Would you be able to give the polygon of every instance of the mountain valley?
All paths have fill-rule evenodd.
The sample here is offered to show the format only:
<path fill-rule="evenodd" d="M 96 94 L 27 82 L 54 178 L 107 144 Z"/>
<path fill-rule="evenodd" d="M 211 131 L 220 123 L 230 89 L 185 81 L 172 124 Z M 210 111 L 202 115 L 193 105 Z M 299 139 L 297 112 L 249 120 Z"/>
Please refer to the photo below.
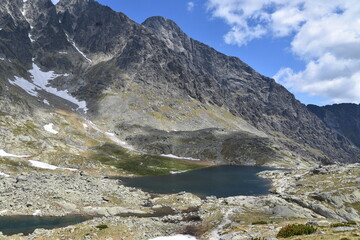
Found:
<path fill-rule="evenodd" d="M 77 225 L 51 230 L 38 229 L 29 236 L 0 236 L 0 239 L 131 239 L 145 239 L 180 234 L 193 236 L 199 239 L 275 239 L 278 232 L 285 224 L 315 222 L 322 234 L 306 236 L 300 239 L 359 239 L 360 233 L 359 185 L 360 162 L 359 117 L 358 105 L 348 104 L 320 107 L 302 104 L 287 90 L 272 79 L 260 74 L 236 57 L 227 56 L 185 34 L 174 21 L 161 17 L 150 17 L 141 24 L 93 0 L 61 0 L 55 5 L 49 0 L 0 0 L 0 216 L 24 215 L 61 216 L 72 214 L 90 215 L 96 218 Z M 110 177 L 134 177 L 173 174 L 215 165 L 262 166 L 285 169 L 262 172 L 258 175 L 272 181 L 272 189 L 268 195 L 219 198 L 209 196 L 202 198 L 191 193 L 163 194 L 150 193 L 126 186 Z M 343 231 L 332 225 L 340 222 L 356 222 Z M 107 225 L 104 230 L 98 229 L 98 225 Z M 252 224 L 260 220 L 266 224 Z"/>

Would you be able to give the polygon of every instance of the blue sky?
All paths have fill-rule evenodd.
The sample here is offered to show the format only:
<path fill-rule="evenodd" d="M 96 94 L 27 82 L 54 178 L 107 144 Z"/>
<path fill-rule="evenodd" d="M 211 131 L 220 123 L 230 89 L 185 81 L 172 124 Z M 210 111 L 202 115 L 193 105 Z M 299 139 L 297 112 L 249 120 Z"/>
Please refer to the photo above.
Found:
<path fill-rule="evenodd" d="M 355 24 L 348 24 L 344 28 L 344 23 L 360 16 L 360 7 L 349 8 L 353 2 L 357 7 L 356 0 L 320 0 L 316 1 L 308 0 L 272 0 L 270 5 L 268 0 L 190 0 L 98 0 L 101 4 L 106 5 L 117 11 L 124 13 L 136 22 L 141 23 L 150 16 L 162 16 L 173 20 L 191 37 L 208 45 L 225 54 L 238 57 L 263 75 L 276 78 L 277 81 L 289 89 L 302 103 L 322 105 L 345 102 L 360 103 L 360 47 L 353 50 L 352 44 L 360 44 L 360 26 Z M 326 30 L 329 23 L 339 33 L 339 37 L 332 35 L 333 30 Z M 325 42 L 331 37 L 332 41 L 322 45 L 318 42 Z M 355 55 L 350 57 L 348 51 Z M 340 36 L 346 34 L 347 39 Z M 314 8 L 321 9 L 314 12 Z"/>

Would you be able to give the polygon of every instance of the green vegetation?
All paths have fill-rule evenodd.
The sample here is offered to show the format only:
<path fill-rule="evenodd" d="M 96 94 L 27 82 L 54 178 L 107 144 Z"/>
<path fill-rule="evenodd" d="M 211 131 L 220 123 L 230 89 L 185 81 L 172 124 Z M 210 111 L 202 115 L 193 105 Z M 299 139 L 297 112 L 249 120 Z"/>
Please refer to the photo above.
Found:
<path fill-rule="evenodd" d="M 351 239 L 344 237 L 346 238 L 342 238 L 339 240 L 351 240 Z"/>
<path fill-rule="evenodd" d="M 32 122 L 28 121 L 25 124 L 18 126 L 17 125 L 15 129 L 13 129 L 13 133 L 15 136 L 22 135 L 36 135 L 37 133 L 37 126 L 35 126 Z"/>
<path fill-rule="evenodd" d="M 277 235 L 277 237 L 281 237 L 285 238 L 293 236 L 302 235 L 306 235 L 314 233 L 317 229 L 313 226 L 301 224 L 291 224 L 293 225 L 288 225 L 282 228 Z"/>
<path fill-rule="evenodd" d="M 264 225 L 269 223 L 265 221 L 255 221 L 257 222 L 253 222 L 252 225 Z"/>
<path fill-rule="evenodd" d="M 350 222 L 346 222 L 331 224 L 331 227 L 345 227 L 357 225 L 358 224 L 354 221 L 348 221 Z"/>
<path fill-rule="evenodd" d="M 4 157 L 0 157 L 0 165 L 6 165 L 15 167 L 19 167 L 23 166 L 23 163 L 19 161 L 14 161 Z"/>
<path fill-rule="evenodd" d="M 109 227 L 105 224 L 99 224 L 101 225 L 97 225 L 96 228 L 98 228 L 100 230 L 106 229 Z"/>
<path fill-rule="evenodd" d="M 145 176 L 148 175 L 155 175 L 168 174 L 172 171 L 180 171 L 191 170 L 201 168 L 205 166 L 203 165 L 192 161 L 177 159 L 172 159 L 165 157 L 155 156 L 151 155 L 133 154 L 129 153 L 121 147 L 113 144 L 105 144 L 101 146 L 96 148 L 97 153 L 92 156 L 93 159 L 101 162 L 104 164 L 111 165 L 128 172 L 133 174 Z"/>

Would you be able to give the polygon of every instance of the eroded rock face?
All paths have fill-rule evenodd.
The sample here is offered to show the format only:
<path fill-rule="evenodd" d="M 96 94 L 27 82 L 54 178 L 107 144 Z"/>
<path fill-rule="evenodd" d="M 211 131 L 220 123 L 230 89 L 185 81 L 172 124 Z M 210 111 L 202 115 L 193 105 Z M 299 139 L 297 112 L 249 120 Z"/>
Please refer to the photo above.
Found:
<path fill-rule="evenodd" d="M 315 113 L 318 117 L 324 121 L 326 125 L 334 130 L 339 133 L 347 137 L 352 143 L 358 147 L 360 147 L 360 106 L 356 104 L 335 104 L 333 105 L 329 105 L 320 107 L 313 105 L 308 105 L 307 107 L 311 112 Z"/>

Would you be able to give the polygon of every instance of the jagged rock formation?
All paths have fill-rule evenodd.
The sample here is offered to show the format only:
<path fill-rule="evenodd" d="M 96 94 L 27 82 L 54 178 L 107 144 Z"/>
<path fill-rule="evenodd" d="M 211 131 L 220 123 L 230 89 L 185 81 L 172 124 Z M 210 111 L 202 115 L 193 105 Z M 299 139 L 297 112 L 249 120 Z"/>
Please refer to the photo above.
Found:
<path fill-rule="evenodd" d="M 354 104 L 335 104 L 333 105 L 329 105 L 321 107 L 314 105 L 308 105 L 307 108 L 325 122 L 328 127 L 345 136 L 355 145 L 360 148 L 360 105 Z"/>
<path fill-rule="evenodd" d="M 118 13 L 92 0 L 62 0 L 55 6 L 48 0 L 3 0 L 0 4 L 0 89 L 10 88 L 25 102 L 33 107 L 50 110 L 56 108 L 76 110 L 99 124 L 105 129 L 113 130 L 139 150 L 159 154 L 175 154 L 223 163 L 252 164 L 262 164 L 270 162 L 274 165 L 285 164 L 296 165 L 302 162 L 358 162 L 360 152 L 346 137 L 332 130 L 298 101 L 283 87 L 271 79 L 261 75 L 237 58 L 227 56 L 189 37 L 173 21 L 160 17 L 149 18 L 142 24 L 137 24 L 122 13 Z M 17 78 L 36 84 L 29 90 L 27 85 L 16 84 Z M 36 77 L 40 71 L 42 81 L 47 77 L 45 86 L 39 88 Z M 6 108 L 6 104 L 14 102 L 8 97 L 3 100 L 0 110 Z"/>

